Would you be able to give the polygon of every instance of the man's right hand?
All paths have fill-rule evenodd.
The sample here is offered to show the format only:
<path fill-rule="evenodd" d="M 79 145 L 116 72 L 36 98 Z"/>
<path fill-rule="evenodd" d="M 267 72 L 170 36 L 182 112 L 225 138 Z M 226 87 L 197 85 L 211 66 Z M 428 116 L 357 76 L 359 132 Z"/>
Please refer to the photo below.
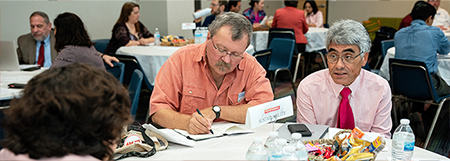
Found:
<path fill-rule="evenodd" d="M 202 18 L 203 17 L 198 17 L 200 18 L 194 19 L 194 23 L 198 23 L 201 22 Z M 198 9 L 196 12 L 200 11 L 202 9 Z"/>
<path fill-rule="evenodd" d="M 197 113 L 193 113 L 190 120 L 187 128 L 186 128 L 188 133 L 191 134 L 203 134 L 210 133 L 211 125 L 213 121 L 214 120 L 208 120 L 208 119 L 201 116 Z"/>

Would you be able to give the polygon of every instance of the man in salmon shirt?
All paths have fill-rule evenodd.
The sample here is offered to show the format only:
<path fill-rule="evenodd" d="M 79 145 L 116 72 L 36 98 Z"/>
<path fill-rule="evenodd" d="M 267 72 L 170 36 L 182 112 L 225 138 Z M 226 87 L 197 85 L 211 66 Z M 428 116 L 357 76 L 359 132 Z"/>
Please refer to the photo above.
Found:
<path fill-rule="evenodd" d="M 228 12 L 219 16 L 209 27 L 208 37 L 206 42 L 202 44 L 189 45 L 178 50 L 167 60 L 158 73 L 155 83 L 155 87 L 150 102 L 150 115 L 152 122 L 166 128 L 175 129 L 182 129 L 187 131 L 192 134 L 210 133 L 212 121 L 223 120 L 240 123 L 245 123 L 247 109 L 252 106 L 271 101 L 273 100 L 273 95 L 269 80 L 265 78 L 266 72 L 254 57 L 245 52 L 251 41 L 252 29 L 252 24 L 243 16 L 232 12 Z M 195 111 L 200 110 L 201 115 Z"/>

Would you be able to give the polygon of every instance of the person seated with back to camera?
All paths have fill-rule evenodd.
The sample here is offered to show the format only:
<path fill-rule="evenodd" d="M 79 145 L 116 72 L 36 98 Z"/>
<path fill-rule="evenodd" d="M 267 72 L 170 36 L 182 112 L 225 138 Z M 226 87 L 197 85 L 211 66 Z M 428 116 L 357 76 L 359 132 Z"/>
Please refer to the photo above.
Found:
<path fill-rule="evenodd" d="M 48 69 L 30 80 L 23 90 L 22 97 L 12 99 L 10 108 L 4 110 L 5 118 L 2 126 L 6 132 L 6 136 L 3 142 L 3 148 L 0 152 L 0 160 L 113 160 L 115 147 L 119 141 L 124 126 L 132 122 L 130 111 L 131 105 L 128 93 L 121 83 L 109 73 L 85 64 L 74 63 L 61 67 Z"/>
<path fill-rule="evenodd" d="M 274 100 L 271 86 L 269 80 L 265 77 L 266 73 L 264 69 L 253 56 L 245 52 L 251 41 L 252 29 L 252 24 L 243 16 L 230 11 L 217 17 L 209 27 L 207 39 L 204 43 L 185 46 L 171 55 L 161 68 L 156 77 L 155 83 L 155 87 L 150 100 L 150 118 L 154 123 L 166 128 L 186 130 L 191 134 L 209 133 L 213 121 L 228 121 L 240 123 L 244 123 L 246 118 L 247 109 L 252 106 Z M 197 113 L 196 109 L 200 110 L 204 117 Z"/>
<path fill-rule="evenodd" d="M 106 70 L 105 66 L 102 59 L 102 53 L 98 52 L 91 41 L 82 21 L 78 16 L 72 13 L 67 12 L 59 14 L 54 21 L 55 29 L 55 40 L 56 38 L 55 48 L 58 52 L 58 55 L 52 64 L 51 68 L 64 66 L 70 64 L 77 62 L 84 63 L 91 65 L 102 70 Z M 111 57 L 113 58 L 118 61 L 115 57 Z"/>
<path fill-rule="evenodd" d="M 327 61 L 329 68 L 318 71 L 308 76 L 300 82 L 297 92 L 297 122 L 301 123 L 325 125 L 345 129 L 352 129 L 356 126 L 363 131 L 382 133 L 388 139 L 391 135 L 390 131 L 392 127 L 391 110 L 392 106 L 391 99 L 391 91 L 388 82 L 383 78 L 373 73 L 366 70 L 360 70 L 366 64 L 369 54 L 371 43 L 370 37 L 362 24 L 353 20 L 342 20 L 335 23 L 330 27 L 326 37 Z"/>

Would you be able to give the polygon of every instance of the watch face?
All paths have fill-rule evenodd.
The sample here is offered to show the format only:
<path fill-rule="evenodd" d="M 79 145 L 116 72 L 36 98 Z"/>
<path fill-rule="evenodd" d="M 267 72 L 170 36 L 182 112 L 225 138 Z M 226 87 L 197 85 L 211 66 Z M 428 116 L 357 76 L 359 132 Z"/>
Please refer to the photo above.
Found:
<path fill-rule="evenodd" d="M 214 106 L 213 109 L 214 111 L 219 112 L 220 111 L 220 107 L 218 106 Z"/>

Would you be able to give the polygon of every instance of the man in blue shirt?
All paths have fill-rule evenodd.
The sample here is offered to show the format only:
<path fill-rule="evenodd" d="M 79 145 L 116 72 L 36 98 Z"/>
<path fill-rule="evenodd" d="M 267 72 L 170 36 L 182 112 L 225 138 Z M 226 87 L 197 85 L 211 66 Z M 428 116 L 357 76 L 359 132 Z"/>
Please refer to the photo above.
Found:
<path fill-rule="evenodd" d="M 432 77 L 431 78 L 436 88 L 438 95 L 443 95 L 450 94 L 450 88 L 444 80 L 439 76 L 435 74 L 438 68 L 437 53 L 445 55 L 449 54 L 450 50 L 450 42 L 443 32 L 438 27 L 432 26 L 433 20 L 436 13 L 436 9 L 428 3 L 424 2 L 419 2 L 419 4 L 415 5 L 411 15 L 412 19 L 411 26 L 402 29 L 397 32 L 394 37 L 396 51 L 395 54 L 395 58 L 400 59 L 419 61 L 425 62 L 426 65 Z"/>
<path fill-rule="evenodd" d="M 43 63 L 38 65 L 45 67 L 49 67 L 52 65 L 52 61 L 57 57 L 57 52 L 54 48 L 55 41 L 54 32 L 51 27 L 52 27 L 52 23 L 49 21 L 49 17 L 43 12 L 37 11 L 32 13 L 30 17 L 30 27 L 31 33 L 20 36 L 17 41 L 18 45 L 17 52 L 20 64 L 37 64 L 39 59 L 39 55 L 42 48 L 44 54 L 41 58 L 43 62 L 40 63 Z"/>

